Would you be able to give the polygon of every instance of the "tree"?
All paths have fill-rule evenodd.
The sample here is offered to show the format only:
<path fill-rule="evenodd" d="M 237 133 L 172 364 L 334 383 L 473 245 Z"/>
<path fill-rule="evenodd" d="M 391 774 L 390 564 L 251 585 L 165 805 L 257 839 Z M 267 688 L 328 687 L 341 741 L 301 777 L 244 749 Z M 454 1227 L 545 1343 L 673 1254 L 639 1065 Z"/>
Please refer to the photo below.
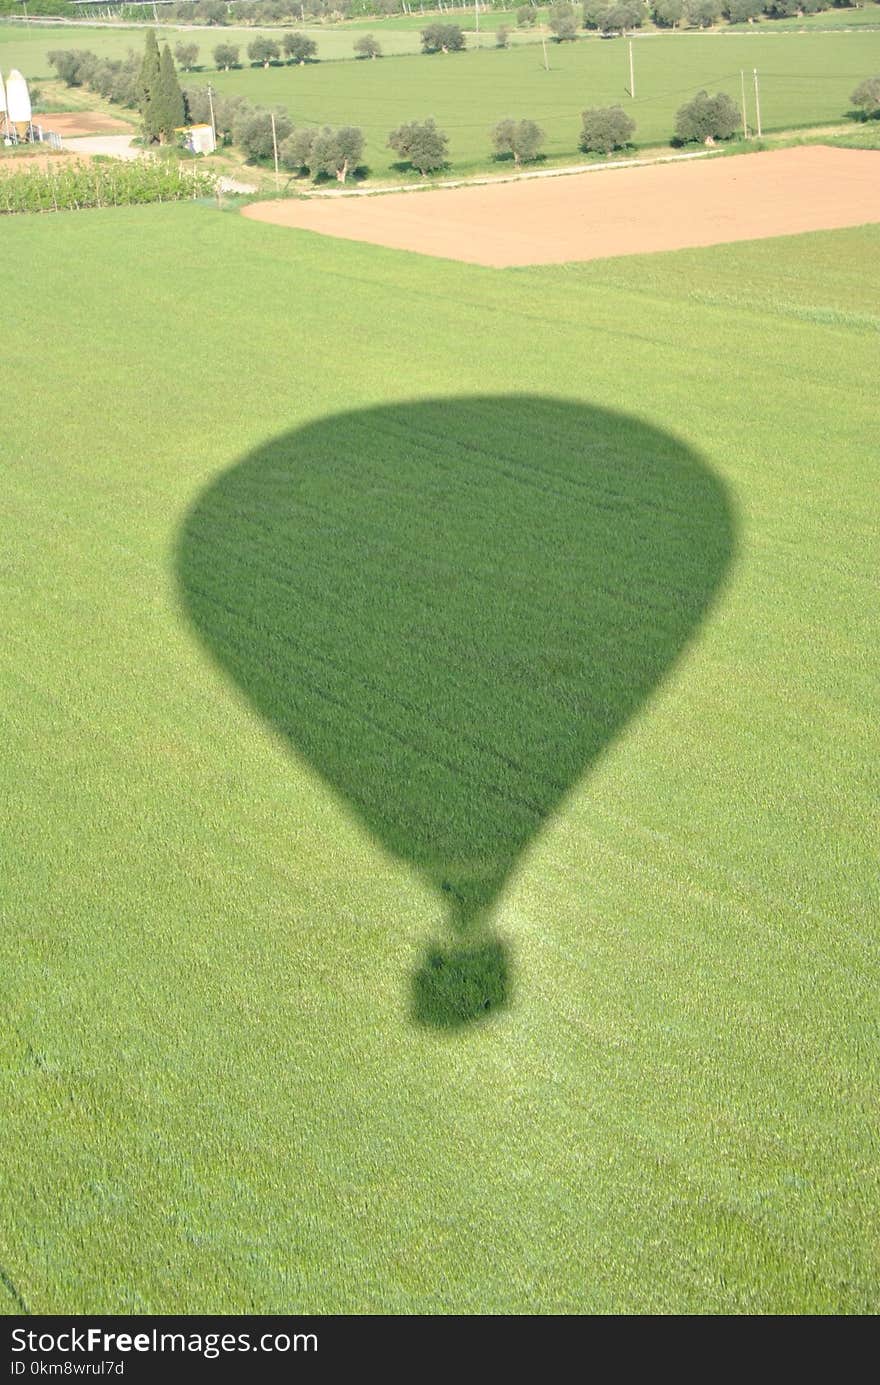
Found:
<path fill-rule="evenodd" d="M 769 16 L 775 18 L 799 17 L 806 13 L 812 14 L 828 7 L 828 0 L 765 0 L 764 9 Z"/>
<path fill-rule="evenodd" d="M 297 172 L 310 170 L 311 164 L 311 150 L 317 133 L 316 129 L 305 127 L 293 130 L 279 146 L 279 154 L 280 160 L 284 167 Z"/>
<path fill-rule="evenodd" d="M 364 134 L 359 128 L 346 126 L 335 130 L 327 127 L 314 134 L 309 144 L 307 157 L 302 161 L 313 177 L 323 174 L 334 177 L 344 185 L 348 174 L 358 167 L 363 152 Z"/>
<path fill-rule="evenodd" d="M 700 91 L 694 99 L 680 108 L 675 116 L 675 137 L 680 144 L 696 141 L 712 143 L 717 139 L 728 139 L 739 130 L 740 115 L 733 101 L 723 92 L 711 97 L 704 91 Z"/>
<path fill-rule="evenodd" d="M 300 66 L 315 58 L 317 51 L 317 43 L 299 30 L 285 34 L 282 41 L 285 53 L 290 61 L 296 61 Z"/>
<path fill-rule="evenodd" d="M 506 118 L 497 123 L 492 132 L 492 138 L 498 155 L 512 155 L 516 166 L 535 159 L 546 134 L 533 120 L 527 119 L 515 120 L 511 118 Z"/>
<path fill-rule="evenodd" d="M 517 26 L 521 28 L 536 26 L 537 12 L 529 3 L 520 7 L 517 12 Z"/>
<path fill-rule="evenodd" d="M 215 90 L 211 99 L 206 85 L 185 88 L 183 92 L 187 115 L 187 122 L 193 124 L 204 124 L 209 123 L 213 106 L 214 121 L 218 142 L 227 142 L 231 139 L 234 120 L 241 107 L 247 104 L 241 95 L 226 95 Z"/>
<path fill-rule="evenodd" d="M 145 48 L 140 71 L 138 93 L 138 108 L 144 122 L 145 134 L 152 139 L 153 131 L 147 129 L 148 109 L 159 80 L 161 61 L 156 34 L 154 30 L 148 30 L 145 40 Z"/>
<path fill-rule="evenodd" d="M 446 53 L 463 50 L 465 46 L 465 37 L 459 25 L 434 23 L 420 32 L 423 53 L 430 54 L 440 52 Z"/>
<path fill-rule="evenodd" d="M 635 123 L 620 105 L 601 108 L 590 108 L 582 112 L 582 129 L 579 144 L 580 149 L 586 152 L 608 153 L 617 148 L 623 148 L 629 143 L 636 127 Z"/>
<path fill-rule="evenodd" d="M 655 23 L 663 27 L 670 27 L 675 28 L 682 20 L 684 13 L 684 5 L 683 0 L 654 0 L 651 10 Z M 760 4 L 761 0 L 756 1 Z"/>
<path fill-rule="evenodd" d="M 262 65 L 264 69 L 268 69 L 272 61 L 277 61 L 280 57 L 281 50 L 277 42 L 273 39 L 261 35 L 256 38 L 248 45 L 247 54 L 253 63 Z"/>
<path fill-rule="evenodd" d="M 90 78 L 89 86 L 106 100 L 110 97 L 116 75 L 115 66 L 108 61 L 104 61 L 96 67 Z"/>
<path fill-rule="evenodd" d="M 559 0 L 559 2 L 552 5 L 550 11 L 549 27 L 557 42 L 575 41 L 578 36 L 578 25 L 574 6 L 566 0 Z"/>
<path fill-rule="evenodd" d="M 234 119 L 233 130 L 233 142 L 252 160 L 271 159 L 274 154 L 272 123 L 272 111 L 260 108 L 245 107 L 240 108 Z M 293 128 L 291 120 L 283 108 L 275 108 L 275 136 L 280 147 L 290 134 Z"/>
<path fill-rule="evenodd" d="M 146 121 L 152 138 L 158 138 L 163 144 L 173 140 L 174 132 L 184 125 L 185 117 L 185 106 L 170 47 L 166 42 L 161 53 L 159 77 L 148 104 Z"/>
<path fill-rule="evenodd" d="M 378 57 L 382 57 L 382 50 L 381 45 L 371 33 L 358 38 L 353 45 L 356 55 L 360 58 L 368 58 L 373 60 Z"/>
<path fill-rule="evenodd" d="M 585 0 L 583 11 L 584 27 L 598 29 L 605 33 L 619 32 L 624 34 L 627 29 L 634 29 L 641 26 L 643 19 L 643 6 L 635 0 Z"/>
<path fill-rule="evenodd" d="M 233 67 L 237 67 L 239 63 L 240 47 L 224 43 L 216 46 L 213 51 L 213 56 L 216 68 L 228 71 Z"/>
<path fill-rule="evenodd" d="M 443 167 L 446 161 L 448 137 L 437 127 L 434 118 L 429 118 L 423 122 L 414 121 L 400 126 L 389 134 L 388 145 L 423 176 L 430 172 Z"/>
<path fill-rule="evenodd" d="M 711 27 L 720 17 L 722 10 L 722 0 L 685 0 L 685 14 L 688 24 L 695 27 L 704 28 Z"/>
<path fill-rule="evenodd" d="M 624 35 L 627 30 L 631 30 L 641 27 L 643 20 L 643 6 L 635 0 L 615 0 L 606 8 L 604 28 L 605 32 L 618 32 Z"/>
<path fill-rule="evenodd" d="M 47 54 L 49 63 L 55 68 L 59 78 L 69 87 L 80 86 L 87 80 L 96 63 L 93 54 L 81 50 L 53 50 Z"/>
<path fill-rule="evenodd" d="M 196 64 L 199 53 L 199 47 L 196 43 L 179 42 L 175 45 L 174 54 L 177 63 L 186 71 L 191 71 Z"/>
<path fill-rule="evenodd" d="M 510 39 L 510 29 L 505 25 L 501 25 L 496 32 L 496 48 L 505 49 L 509 47 Z"/>
<path fill-rule="evenodd" d="M 854 107 L 861 111 L 864 119 L 868 119 L 880 117 L 880 75 L 875 75 L 864 80 L 853 92 L 850 99 Z"/>
<path fill-rule="evenodd" d="M 724 12 L 731 23 L 737 23 L 747 21 L 751 23 L 760 16 L 763 10 L 763 0 L 726 0 Z"/>

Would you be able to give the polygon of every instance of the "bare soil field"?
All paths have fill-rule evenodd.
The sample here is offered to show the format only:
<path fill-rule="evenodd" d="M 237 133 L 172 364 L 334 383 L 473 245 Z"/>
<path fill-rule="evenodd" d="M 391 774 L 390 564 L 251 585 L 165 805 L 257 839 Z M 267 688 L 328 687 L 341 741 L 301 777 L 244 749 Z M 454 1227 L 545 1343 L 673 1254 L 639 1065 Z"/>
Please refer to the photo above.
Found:
<path fill-rule="evenodd" d="M 857 225 L 880 220 L 880 152 L 809 146 L 731 157 L 627 169 L 602 169 L 575 175 L 433 191 L 315 200 L 298 199 L 251 204 L 242 214 L 253 219 L 493 267 L 557 263 L 707 245 Z"/>
<path fill-rule="evenodd" d="M 72 112 L 40 114 L 35 115 L 34 121 L 44 129 L 54 132 L 66 138 L 103 134 L 132 132 L 132 124 L 100 112 L 74 111 Z"/>

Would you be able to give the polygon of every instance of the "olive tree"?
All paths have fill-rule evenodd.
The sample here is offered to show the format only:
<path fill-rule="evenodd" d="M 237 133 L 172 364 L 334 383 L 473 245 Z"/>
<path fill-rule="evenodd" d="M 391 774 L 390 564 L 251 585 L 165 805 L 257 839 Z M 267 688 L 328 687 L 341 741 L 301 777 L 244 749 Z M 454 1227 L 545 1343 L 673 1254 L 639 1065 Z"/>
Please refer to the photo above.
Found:
<path fill-rule="evenodd" d="M 552 5 L 550 11 L 549 27 L 558 43 L 577 40 L 578 34 L 578 23 L 574 6 L 566 0 L 559 0 L 559 2 Z"/>
<path fill-rule="evenodd" d="M 862 112 L 863 118 L 868 119 L 880 116 L 880 75 L 875 75 L 866 79 L 855 89 L 850 98 L 854 107 Z"/>
<path fill-rule="evenodd" d="M 445 53 L 461 51 L 465 48 L 465 37 L 459 25 L 434 23 L 428 26 L 420 32 L 423 53 L 430 54 L 441 52 Z"/>
<path fill-rule="evenodd" d="M 297 172 L 308 172 L 311 164 L 311 151 L 317 132 L 314 128 L 295 128 L 279 145 L 279 156 L 281 164 L 287 169 Z"/>
<path fill-rule="evenodd" d="M 498 122 L 493 129 L 492 136 L 497 155 L 512 155 L 516 166 L 535 159 L 546 134 L 533 120 L 527 119 L 518 120 L 507 118 Z"/>
<path fill-rule="evenodd" d="M 299 30 L 285 34 L 282 41 L 285 53 L 290 61 L 303 65 L 317 56 L 317 43 Z"/>
<path fill-rule="evenodd" d="M 654 21 L 658 26 L 675 28 L 682 21 L 684 14 L 684 5 L 683 0 L 654 0 L 650 10 Z"/>
<path fill-rule="evenodd" d="M 258 36 L 248 45 L 247 54 L 253 63 L 262 65 L 264 69 L 268 69 L 271 62 L 279 60 L 281 51 L 279 45 L 275 40 L 264 36 Z"/>
<path fill-rule="evenodd" d="M 184 71 L 192 71 L 197 62 L 199 53 L 199 47 L 197 44 L 188 42 L 179 42 L 175 45 L 174 52 L 174 56 L 177 63 Z"/>
<path fill-rule="evenodd" d="M 238 46 L 227 43 L 223 43 L 216 46 L 213 51 L 214 64 L 219 69 L 227 71 L 239 65 L 240 57 L 240 50 Z"/>
<path fill-rule="evenodd" d="M 643 7 L 637 0 L 585 0 L 583 11 L 584 28 L 599 30 L 604 33 L 624 32 L 641 26 L 644 12 Z"/>
<path fill-rule="evenodd" d="M 762 14 L 764 7 L 763 0 L 726 0 L 723 12 L 731 23 L 736 23 L 745 21 L 752 22 Z"/>
<path fill-rule="evenodd" d="M 371 34 L 367 34 L 358 38 L 353 45 L 354 51 L 359 58 L 368 58 L 372 60 L 382 56 L 382 47 L 378 40 Z"/>
<path fill-rule="evenodd" d="M 421 122 L 413 121 L 398 127 L 389 134 L 388 145 L 423 176 L 444 166 L 448 147 L 448 138 L 444 132 L 438 128 L 433 117 Z"/>
<path fill-rule="evenodd" d="M 675 139 L 681 143 L 699 141 L 707 143 L 730 138 L 739 130 L 740 115 L 732 99 L 723 92 L 710 97 L 703 89 L 689 102 L 679 108 L 675 118 Z"/>
<path fill-rule="evenodd" d="M 242 107 L 236 115 L 233 126 L 233 142 L 252 160 L 269 159 L 273 157 L 274 149 L 272 121 L 272 112 L 260 108 Z M 275 108 L 275 137 L 280 145 L 292 131 L 292 123 L 284 108 Z"/>
<path fill-rule="evenodd" d="M 685 16 L 689 25 L 694 27 L 705 28 L 711 27 L 720 17 L 722 12 L 722 0 L 685 0 Z"/>
<path fill-rule="evenodd" d="M 579 144 L 580 149 L 586 152 L 608 153 L 617 148 L 623 148 L 629 143 L 636 127 L 635 122 L 619 105 L 609 107 L 589 108 L 581 113 L 582 126 Z"/>

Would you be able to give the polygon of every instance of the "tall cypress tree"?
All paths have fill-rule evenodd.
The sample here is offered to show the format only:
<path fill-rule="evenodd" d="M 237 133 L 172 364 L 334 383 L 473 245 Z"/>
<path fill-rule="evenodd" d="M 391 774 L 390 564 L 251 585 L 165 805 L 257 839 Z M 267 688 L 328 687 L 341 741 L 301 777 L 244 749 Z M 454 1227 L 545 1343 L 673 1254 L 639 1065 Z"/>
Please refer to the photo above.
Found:
<path fill-rule="evenodd" d="M 159 132 L 153 127 L 150 115 L 150 108 L 159 84 L 161 63 L 157 39 L 155 31 L 149 30 L 146 36 L 145 49 L 139 76 L 138 93 L 138 105 L 143 122 L 143 131 L 145 139 L 152 140 L 158 138 Z"/>
<path fill-rule="evenodd" d="M 183 95 L 179 83 L 170 47 L 167 43 L 162 49 L 159 75 L 157 85 L 149 107 L 149 122 L 163 143 L 173 140 L 174 130 L 184 125 L 185 118 L 185 107 Z"/>

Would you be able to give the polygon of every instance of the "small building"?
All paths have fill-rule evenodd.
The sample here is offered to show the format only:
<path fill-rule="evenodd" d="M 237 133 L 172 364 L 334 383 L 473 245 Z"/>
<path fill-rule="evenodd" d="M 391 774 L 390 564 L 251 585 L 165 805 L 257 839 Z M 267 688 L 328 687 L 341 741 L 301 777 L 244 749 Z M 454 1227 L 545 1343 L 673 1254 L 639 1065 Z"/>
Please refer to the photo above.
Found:
<path fill-rule="evenodd" d="M 206 155 L 215 152 L 216 142 L 213 127 L 209 124 L 196 124 L 191 126 L 178 128 L 175 132 L 184 136 L 185 147 L 193 153 Z"/>

